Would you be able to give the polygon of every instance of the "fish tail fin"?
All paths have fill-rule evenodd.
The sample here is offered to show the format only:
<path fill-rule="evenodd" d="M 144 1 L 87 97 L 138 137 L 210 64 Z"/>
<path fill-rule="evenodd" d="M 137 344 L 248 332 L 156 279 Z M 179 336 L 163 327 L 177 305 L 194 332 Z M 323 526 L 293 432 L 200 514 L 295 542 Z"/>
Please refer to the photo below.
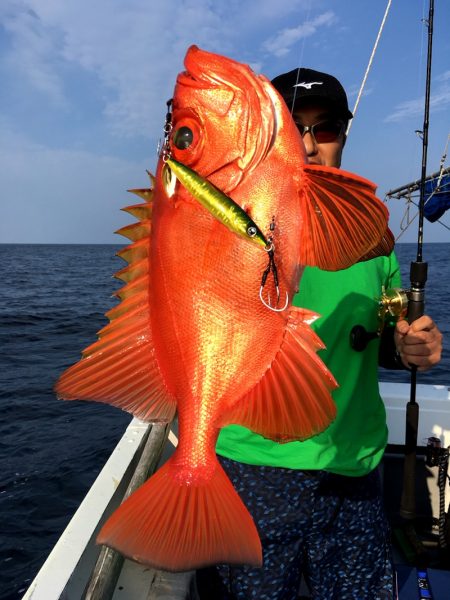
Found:
<path fill-rule="evenodd" d="M 138 562 L 169 571 L 184 571 L 220 563 L 243 564 L 259 566 L 262 562 L 262 552 L 258 532 L 251 517 L 220 464 L 216 462 L 213 476 L 207 481 L 196 483 L 177 480 L 176 475 L 178 470 L 171 458 L 142 486 L 115 511 L 100 531 L 97 542 L 114 548 L 126 556 Z"/>

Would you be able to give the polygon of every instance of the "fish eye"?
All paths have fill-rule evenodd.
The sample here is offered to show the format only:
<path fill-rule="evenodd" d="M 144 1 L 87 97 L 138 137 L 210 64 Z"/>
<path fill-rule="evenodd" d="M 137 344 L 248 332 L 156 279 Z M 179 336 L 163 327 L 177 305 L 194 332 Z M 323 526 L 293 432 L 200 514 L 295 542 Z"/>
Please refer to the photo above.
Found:
<path fill-rule="evenodd" d="M 176 130 L 173 137 L 173 142 L 176 147 L 181 150 L 187 149 L 192 143 L 194 138 L 193 131 L 189 127 L 183 126 Z"/>
<path fill-rule="evenodd" d="M 255 237 L 257 233 L 256 227 L 252 226 L 249 226 L 247 230 L 247 235 L 248 233 L 249 237 Z"/>

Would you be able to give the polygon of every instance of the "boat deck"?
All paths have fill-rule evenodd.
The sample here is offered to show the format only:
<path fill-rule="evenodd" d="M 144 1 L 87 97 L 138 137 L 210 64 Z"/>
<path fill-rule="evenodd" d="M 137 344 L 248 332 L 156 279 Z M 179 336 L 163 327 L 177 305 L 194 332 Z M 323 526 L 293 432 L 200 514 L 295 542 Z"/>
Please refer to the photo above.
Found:
<path fill-rule="evenodd" d="M 56 545 L 24 596 L 22 600 L 109 600 L 180 600 L 197 598 L 194 573 L 169 573 L 153 569 L 122 558 L 114 551 L 96 546 L 95 539 L 100 527 L 125 497 L 143 482 L 171 454 L 176 443 L 176 424 L 175 433 L 166 426 L 158 424 L 149 425 L 134 418 Z M 380 389 L 386 405 L 389 430 L 389 445 L 383 467 L 385 487 L 390 489 L 393 506 L 397 506 L 400 492 L 402 462 L 397 450 L 403 446 L 405 434 L 405 408 L 409 395 L 409 384 L 382 383 Z M 439 437 L 444 447 L 450 447 L 450 389 L 444 386 L 418 385 L 417 398 L 421 408 L 418 435 L 419 445 L 424 445 L 429 436 Z M 417 478 L 426 507 L 418 506 L 422 513 L 425 509 L 430 517 L 439 514 L 435 469 L 426 468 L 419 448 Z M 399 572 L 405 586 L 410 585 L 410 565 L 398 554 Z M 443 578 L 450 590 L 450 571 L 436 571 L 435 578 Z M 444 506 L 449 504 L 448 492 Z"/>

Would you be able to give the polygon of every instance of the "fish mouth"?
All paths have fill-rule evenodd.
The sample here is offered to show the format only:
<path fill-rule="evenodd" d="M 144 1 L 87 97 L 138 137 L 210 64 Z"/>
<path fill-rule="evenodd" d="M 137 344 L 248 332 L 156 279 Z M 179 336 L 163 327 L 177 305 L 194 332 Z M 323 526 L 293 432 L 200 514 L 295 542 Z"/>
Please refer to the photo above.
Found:
<path fill-rule="evenodd" d="M 191 46 L 184 57 L 185 71 L 177 76 L 177 85 L 195 90 L 206 91 L 220 90 L 220 102 L 210 104 L 207 108 L 226 118 L 230 110 L 240 109 L 246 115 L 252 115 L 248 117 L 250 125 L 246 131 L 245 150 L 240 155 L 233 158 L 232 163 L 225 165 L 218 165 L 206 174 L 209 178 L 233 164 L 241 170 L 243 179 L 251 176 L 252 171 L 263 161 L 274 146 L 278 135 L 281 110 L 279 97 L 266 76 L 256 74 L 248 65 L 205 51 L 195 46 Z M 232 191 L 233 187 L 229 187 L 227 193 Z"/>

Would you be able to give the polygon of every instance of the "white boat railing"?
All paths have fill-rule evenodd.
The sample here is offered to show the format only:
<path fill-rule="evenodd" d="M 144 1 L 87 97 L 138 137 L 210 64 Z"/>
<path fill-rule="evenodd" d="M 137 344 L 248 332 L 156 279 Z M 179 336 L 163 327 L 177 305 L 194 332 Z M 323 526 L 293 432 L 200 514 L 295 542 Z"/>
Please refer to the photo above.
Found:
<path fill-rule="evenodd" d="M 450 447 L 450 387 L 441 385 L 418 384 L 416 392 L 417 400 L 420 406 L 420 411 L 418 437 L 418 446 L 425 446 L 428 437 L 434 436 L 440 439 L 443 447 Z M 389 433 L 388 443 L 394 445 L 403 445 L 405 441 L 406 404 L 409 400 L 410 388 L 409 383 L 398 383 L 380 382 L 380 393 L 385 403 Z"/>
<path fill-rule="evenodd" d="M 149 425 L 137 419 L 133 419 L 81 504 L 23 597 L 23 600 L 56 600 L 61 598 L 73 600 L 82 598 L 100 549 L 94 541 L 101 524 L 121 501 L 134 472 L 139 455 L 149 430 Z"/>

